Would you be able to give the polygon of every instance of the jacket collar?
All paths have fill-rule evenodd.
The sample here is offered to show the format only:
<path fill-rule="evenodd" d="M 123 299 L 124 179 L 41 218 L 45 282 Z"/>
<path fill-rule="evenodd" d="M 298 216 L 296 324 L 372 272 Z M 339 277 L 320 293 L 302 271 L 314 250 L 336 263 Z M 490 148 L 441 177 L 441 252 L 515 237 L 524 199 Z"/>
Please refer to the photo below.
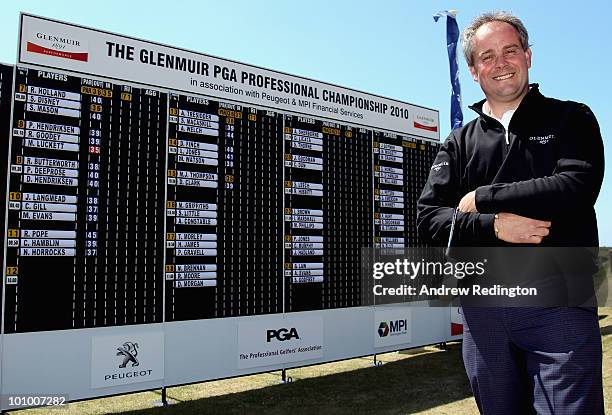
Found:
<path fill-rule="evenodd" d="M 533 100 L 542 96 L 539 90 L 539 84 L 533 83 L 529 85 L 530 89 L 519 105 L 515 113 L 515 114 L 523 111 L 522 108 L 530 106 Z M 478 113 L 481 118 L 489 121 L 491 120 L 498 121 L 483 112 L 483 105 L 486 101 L 486 98 L 468 107 L 477 113 Z"/>

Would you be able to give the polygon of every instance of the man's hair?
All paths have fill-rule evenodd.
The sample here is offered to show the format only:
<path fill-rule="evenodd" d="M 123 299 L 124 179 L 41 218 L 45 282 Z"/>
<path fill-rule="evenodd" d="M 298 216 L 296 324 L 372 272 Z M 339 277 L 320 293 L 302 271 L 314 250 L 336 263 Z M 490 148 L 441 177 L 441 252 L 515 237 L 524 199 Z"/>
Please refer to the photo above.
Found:
<path fill-rule="evenodd" d="M 472 38 L 480 27 L 485 24 L 493 22 L 502 22 L 507 23 L 514 27 L 518 34 L 523 50 L 526 50 L 529 46 L 529 37 L 528 32 L 521 20 L 517 17 L 505 11 L 499 11 L 495 12 L 488 12 L 476 17 L 468 27 L 463 30 L 461 38 L 461 42 L 465 58 L 469 66 L 473 66 L 474 62 L 472 54 Z"/>

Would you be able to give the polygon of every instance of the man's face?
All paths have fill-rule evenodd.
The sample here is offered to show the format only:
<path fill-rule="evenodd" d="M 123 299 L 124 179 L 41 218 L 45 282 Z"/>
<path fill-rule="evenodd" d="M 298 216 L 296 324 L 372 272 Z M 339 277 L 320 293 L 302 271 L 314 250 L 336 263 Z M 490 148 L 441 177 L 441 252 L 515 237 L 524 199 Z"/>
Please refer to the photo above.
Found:
<path fill-rule="evenodd" d="M 481 26 L 472 38 L 472 53 L 474 65 L 469 67 L 474 80 L 479 83 L 489 102 L 494 104 L 501 103 L 517 103 L 528 92 L 528 70 L 531 66 L 531 50 L 522 48 L 518 33 L 510 24 L 503 22 L 492 22 Z"/>

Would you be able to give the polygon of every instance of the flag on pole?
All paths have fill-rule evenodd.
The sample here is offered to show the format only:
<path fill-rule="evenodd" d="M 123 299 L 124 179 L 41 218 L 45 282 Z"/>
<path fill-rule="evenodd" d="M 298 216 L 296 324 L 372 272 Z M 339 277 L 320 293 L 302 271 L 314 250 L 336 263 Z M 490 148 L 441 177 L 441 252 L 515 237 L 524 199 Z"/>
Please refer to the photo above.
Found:
<path fill-rule="evenodd" d="M 440 11 L 433 16 L 434 21 L 437 22 L 440 17 L 445 16 L 447 17 L 447 48 L 449 60 L 451 85 L 452 86 L 451 105 L 451 128 L 453 129 L 461 127 L 463 119 L 461 104 L 461 93 L 459 79 L 459 73 L 456 52 L 459 35 L 459 30 L 456 18 L 456 10 L 450 10 L 448 11 Z"/>

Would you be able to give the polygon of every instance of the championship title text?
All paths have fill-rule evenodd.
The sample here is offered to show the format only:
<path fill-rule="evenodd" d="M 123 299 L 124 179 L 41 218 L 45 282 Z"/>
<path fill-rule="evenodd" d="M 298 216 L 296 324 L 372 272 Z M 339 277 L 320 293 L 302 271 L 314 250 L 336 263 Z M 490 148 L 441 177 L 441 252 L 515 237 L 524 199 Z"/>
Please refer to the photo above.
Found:
<path fill-rule="evenodd" d="M 226 66 L 212 65 L 207 62 L 173 54 L 169 54 L 144 48 L 139 50 L 133 46 L 106 41 L 107 57 L 127 60 L 168 69 L 198 76 L 216 79 L 291 95 L 298 98 L 307 98 L 381 114 L 387 114 L 401 118 L 408 118 L 408 109 L 391 105 L 374 99 L 365 98 L 324 88 L 320 89 L 316 86 L 310 85 L 306 82 L 301 82 L 279 77 L 269 76 L 258 73 L 241 70 Z"/>

